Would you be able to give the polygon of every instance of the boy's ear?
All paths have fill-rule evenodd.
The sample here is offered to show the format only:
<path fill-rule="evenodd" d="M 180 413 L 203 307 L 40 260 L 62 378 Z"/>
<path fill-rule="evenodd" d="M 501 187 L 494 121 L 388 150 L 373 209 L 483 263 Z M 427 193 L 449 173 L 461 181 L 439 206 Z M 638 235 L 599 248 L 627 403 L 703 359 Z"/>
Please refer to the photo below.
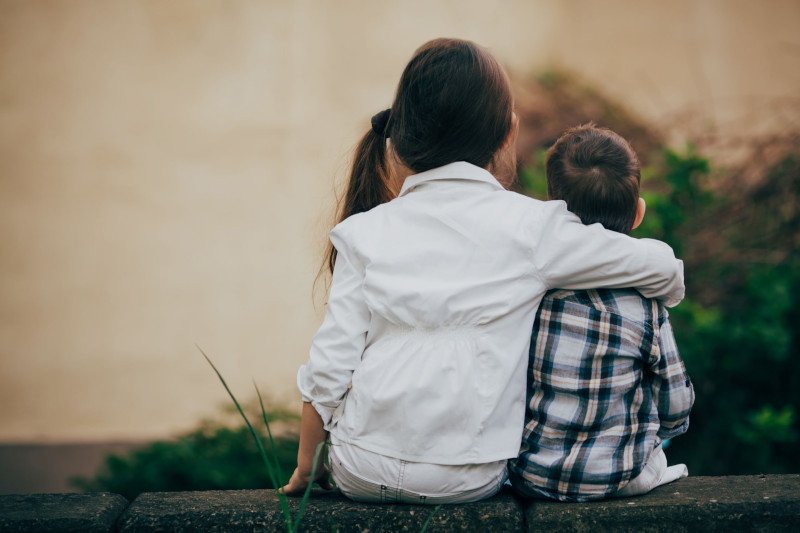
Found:
<path fill-rule="evenodd" d="M 639 197 L 637 204 L 636 214 L 631 230 L 636 229 L 641 223 L 644 217 L 646 210 L 646 203 L 643 198 Z"/>

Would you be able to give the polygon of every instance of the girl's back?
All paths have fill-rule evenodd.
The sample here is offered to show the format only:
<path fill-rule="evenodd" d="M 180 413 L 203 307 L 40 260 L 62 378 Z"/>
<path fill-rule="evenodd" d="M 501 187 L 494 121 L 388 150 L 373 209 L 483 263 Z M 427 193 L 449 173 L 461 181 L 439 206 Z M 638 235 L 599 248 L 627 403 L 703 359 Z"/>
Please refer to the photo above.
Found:
<path fill-rule="evenodd" d="M 398 199 L 347 220 L 331 232 L 335 246 L 364 278 L 358 287 L 369 314 L 364 355 L 352 377 L 352 387 L 343 407 L 343 417 L 332 431 L 339 439 L 356 443 L 365 449 L 412 461 L 454 464 L 500 460 L 516 453 L 523 421 L 525 361 L 534 312 L 546 288 L 536 276 L 531 259 L 531 221 L 541 203 L 503 189 L 487 171 L 461 161 L 408 178 Z"/>

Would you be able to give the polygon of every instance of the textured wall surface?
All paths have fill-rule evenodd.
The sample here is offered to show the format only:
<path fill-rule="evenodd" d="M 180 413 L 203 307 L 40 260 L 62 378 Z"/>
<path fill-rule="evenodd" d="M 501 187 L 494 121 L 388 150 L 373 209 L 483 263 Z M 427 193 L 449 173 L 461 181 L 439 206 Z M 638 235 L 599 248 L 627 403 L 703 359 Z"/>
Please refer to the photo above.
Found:
<path fill-rule="evenodd" d="M 236 391 L 247 397 L 252 376 L 274 397 L 293 398 L 295 368 L 304 360 L 322 308 L 313 306 L 311 290 L 331 212 L 334 179 L 344 175 L 349 151 L 371 115 L 388 104 L 403 65 L 421 42 L 440 35 L 469 37 L 491 48 L 519 78 L 554 64 L 574 70 L 645 117 L 668 122 L 687 108 L 709 123 L 725 124 L 750 112 L 769 117 L 767 103 L 799 94 L 800 6 L 796 1 L 615 2 L 567 1 L 314 2 L 244 1 L 32 2 L 5 0 L 0 5 L 0 440 L 76 440 L 161 437 L 189 426 L 225 400 L 223 391 L 193 346 L 196 341 L 212 354 Z"/>

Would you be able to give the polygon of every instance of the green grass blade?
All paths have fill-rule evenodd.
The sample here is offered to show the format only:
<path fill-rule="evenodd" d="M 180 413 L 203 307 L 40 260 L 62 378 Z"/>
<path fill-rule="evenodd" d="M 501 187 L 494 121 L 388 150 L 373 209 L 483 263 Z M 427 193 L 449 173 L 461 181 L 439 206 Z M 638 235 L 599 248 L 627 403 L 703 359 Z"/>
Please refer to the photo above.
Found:
<path fill-rule="evenodd" d="M 304 514 L 307 503 L 310 497 L 311 491 L 315 481 L 319 459 L 320 459 L 321 453 L 325 445 L 324 441 L 317 445 L 314 455 L 312 466 L 310 481 L 304 493 L 297 512 L 293 526 L 296 531 L 299 527 L 300 522 Z"/>
<path fill-rule="evenodd" d="M 243 410 L 240 404 L 235 397 L 224 378 L 208 356 L 199 346 L 197 348 L 206 359 L 218 377 L 238 411 L 254 439 L 260 454 L 267 468 L 268 473 L 274 486 L 277 481 L 274 476 L 275 472 L 273 466 L 268 457 L 261 441 L 249 420 Z"/>
<path fill-rule="evenodd" d="M 280 466 L 280 462 L 278 459 L 277 450 L 268 420 L 267 412 L 264 406 L 262 395 L 254 379 L 253 384 L 257 394 L 260 408 L 264 424 L 265 425 L 272 454 L 275 459 L 275 465 L 277 469 L 277 474 L 282 484 L 285 483 L 282 470 Z"/>
<path fill-rule="evenodd" d="M 442 504 L 439 504 L 432 509 L 422 527 L 420 531 L 420 533 L 424 533 L 429 525 L 431 521 L 434 516 L 442 506 Z"/>
<path fill-rule="evenodd" d="M 275 487 L 284 517 L 287 529 L 291 533 L 294 531 L 291 513 L 285 496 L 277 490 L 278 486 L 275 480 L 275 473 L 261 441 L 247 417 L 238 401 L 235 397 L 224 378 L 206 353 L 197 345 L 195 345 L 212 368 L 235 405 L 240 415 L 244 421 L 254 440 L 271 479 Z"/>

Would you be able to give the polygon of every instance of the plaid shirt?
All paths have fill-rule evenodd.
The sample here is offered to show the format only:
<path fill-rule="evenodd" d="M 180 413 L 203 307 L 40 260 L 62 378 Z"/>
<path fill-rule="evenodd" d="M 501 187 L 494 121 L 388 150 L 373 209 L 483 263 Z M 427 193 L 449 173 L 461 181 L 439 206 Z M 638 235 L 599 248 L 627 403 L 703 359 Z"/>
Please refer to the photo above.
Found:
<path fill-rule="evenodd" d="M 633 289 L 605 290 L 551 290 L 543 300 L 534 325 L 529 359 L 526 422 L 519 457 L 510 461 L 509 469 L 512 482 L 517 491 L 527 496 L 546 497 L 564 501 L 584 501 L 603 498 L 620 489 L 640 473 L 654 448 L 664 439 L 682 434 L 687 430 L 689 413 L 694 400 L 694 391 L 678 352 L 666 311 L 657 301 L 646 299 Z"/>

